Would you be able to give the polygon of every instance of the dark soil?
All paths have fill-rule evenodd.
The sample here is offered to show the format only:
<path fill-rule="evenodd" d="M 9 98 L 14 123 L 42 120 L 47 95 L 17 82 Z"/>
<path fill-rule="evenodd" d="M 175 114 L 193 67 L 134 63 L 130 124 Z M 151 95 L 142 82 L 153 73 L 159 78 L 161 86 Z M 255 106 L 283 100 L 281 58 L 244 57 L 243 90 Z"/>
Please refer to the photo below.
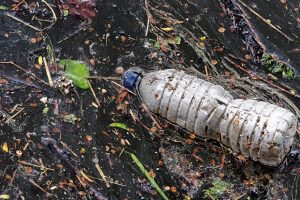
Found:
<path fill-rule="evenodd" d="M 0 195 L 8 194 L 13 199 L 160 199 L 160 196 L 133 161 L 128 153 L 134 153 L 155 178 L 158 184 L 170 199 L 213 199 L 207 192 L 213 185 L 214 180 L 220 179 L 226 183 L 226 191 L 216 195 L 221 199 L 300 199 L 298 188 L 299 181 L 299 163 L 291 163 L 272 169 L 233 154 L 230 150 L 212 141 L 205 141 L 169 123 L 163 119 L 156 118 L 163 129 L 159 130 L 150 115 L 145 110 L 136 96 L 129 94 L 114 83 L 120 83 L 120 75 L 115 72 L 116 67 L 128 68 L 134 66 L 155 70 L 167 68 L 180 69 L 222 85 L 238 98 L 255 98 L 275 103 L 297 112 L 300 105 L 299 50 L 299 12 L 300 6 L 297 0 L 291 0 L 286 3 L 279 1 L 245 1 L 245 3 L 276 25 L 294 40 L 290 41 L 264 23 L 240 4 L 241 11 L 248 16 L 248 27 L 262 49 L 275 55 L 276 59 L 286 63 L 294 69 L 296 76 L 292 81 L 282 80 L 272 81 L 256 62 L 256 54 L 246 49 L 244 36 L 239 32 L 229 31 L 233 21 L 225 14 L 219 1 L 193 0 L 136 1 L 106 0 L 96 1 L 96 7 L 88 6 L 82 7 L 78 15 L 71 12 L 65 18 L 61 12 L 63 5 L 60 1 L 48 0 L 58 19 L 51 27 L 53 14 L 44 2 L 31 0 L 19 1 L 20 5 L 13 11 L 12 1 L 4 0 L 0 4 L 9 10 L 0 10 L 0 140 L 2 148 L 0 155 Z M 92 75 L 107 77 L 99 80 L 92 79 L 91 84 L 101 105 L 95 107 L 96 101 L 90 90 L 72 89 L 71 93 L 65 94 L 57 88 L 51 88 L 48 83 L 45 67 L 38 64 L 40 55 L 47 59 L 53 80 L 60 77 L 62 72 L 58 70 L 55 63 L 62 59 L 69 58 L 86 62 L 91 68 Z M 126 130 L 110 127 L 111 122 L 119 122 L 127 125 L 130 129 Z M 10 14 L 40 29 L 47 28 L 40 32 L 17 21 Z M 97 162 L 110 183 L 103 181 L 95 165 Z M 18 113 L 10 123 L 5 123 L 8 117 Z M 75 115 L 76 120 L 66 121 L 66 116 Z M 176 37 L 180 37 L 181 41 L 177 45 L 172 43 Z M 161 28 L 172 27 L 173 31 L 167 32 Z M 294 149 L 299 148 L 298 134 Z M 42 97 L 47 97 L 47 102 L 41 102 Z M 290 94 L 290 90 L 294 91 L 294 96 Z M 49 47 L 53 51 L 49 55 Z M 8 152 L 4 149 L 7 144 Z"/>

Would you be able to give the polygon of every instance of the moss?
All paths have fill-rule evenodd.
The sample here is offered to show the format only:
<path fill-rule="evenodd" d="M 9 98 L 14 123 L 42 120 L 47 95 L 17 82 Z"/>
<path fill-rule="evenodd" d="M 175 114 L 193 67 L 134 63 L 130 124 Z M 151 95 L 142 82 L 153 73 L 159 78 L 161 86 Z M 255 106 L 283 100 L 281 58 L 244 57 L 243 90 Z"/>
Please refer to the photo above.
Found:
<path fill-rule="evenodd" d="M 223 181 L 219 178 L 217 178 L 213 180 L 213 183 L 212 181 L 213 186 L 206 190 L 204 190 L 205 197 L 207 198 L 214 199 L 218 199 L 219 196 L 223 195 L 225 191 L 226 191 L 229 186 L 229 184 L 227 182 Z"/>
<path fill-rule="evenodd" d="M 289 80 L 294 78 L 295 77 L 295 73 L 294 70 L 285 64 L 281 62 L 276 61 L 271 55 L 266 53 L 266 54 L 263 55 L 261 59 L 261 64 L 265 70 L 269 73 L 271 73 L 276 76 L 279 77 Z"/>

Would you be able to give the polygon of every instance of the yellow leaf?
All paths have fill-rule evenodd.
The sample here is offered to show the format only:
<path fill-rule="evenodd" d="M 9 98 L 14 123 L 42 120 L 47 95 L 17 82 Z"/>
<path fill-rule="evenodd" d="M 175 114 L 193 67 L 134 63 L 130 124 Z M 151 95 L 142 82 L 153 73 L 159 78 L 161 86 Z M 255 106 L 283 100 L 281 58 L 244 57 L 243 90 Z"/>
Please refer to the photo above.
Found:
<path fill-rule="evenodd" d="M 7 143 L 5 142 L 2 147 L 2 150 L 6 153 L 8 153 L 9 149 Z"/>
<path fill-rule="evenodd" d="M 10 195 L 6 194 L 1 194 L 0 197 L 0 199 L 5 199 L 6 200 L 10 199 Z"/>
<path fill-rule="evenodd" d="M 203 36 L 199 38 L 200 40 L 201 41 L 205 41 L 206 40 L 206 36 Z"/>
<path fill-rule="evenodd" d="M 167 31 L 172 31 L 174 29 L 171 27 L 164 27 L 166 28 L 162 28 L 162 30 L 166 31 L 169 32 Z"/>
<path fill-rule="evenodd" d="M 41 65 L 43 64 L 43 61 L 42 56 L 39 56 L 38 59 L 38 64 Z"/>
<path fill-rule="evenodd" d="M 90 178 L 81 170 L 80 172 L 83 177 L 88 181 L 91 182 L 95 182 Z"/>

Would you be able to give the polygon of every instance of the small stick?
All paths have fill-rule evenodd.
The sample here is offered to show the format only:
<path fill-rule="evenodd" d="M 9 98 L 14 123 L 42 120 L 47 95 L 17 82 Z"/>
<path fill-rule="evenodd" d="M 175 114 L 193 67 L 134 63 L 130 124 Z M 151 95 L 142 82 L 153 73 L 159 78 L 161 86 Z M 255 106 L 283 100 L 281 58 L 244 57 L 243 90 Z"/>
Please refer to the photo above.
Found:
<path fill-rule="evenodd" d="M 18 106 L 21 106 L 21 104 L 16 104 L 13 108 L 9 113 L 11 114 L 16 110 Z"/>
<path fill-rule="evenodd" d="M 115 185 L 121 186 L 125 187 L 126 185 L 114 182 L 115 181 L 111 181 L 107 180 L 107 182 L 112 184 Z M 102 179 L 97 177 L 91 176 L 88 177 L 98 180 L 103 181 L 105 180 Z"/>
<path fill-rule="evenodd" d="M 28 141 L 25 145 L 23 149 L 23 151 L 25 151 L 29 145 L 29 142 L 32 142 L 30 141 Z"/>
<path fill-rule="evenodd" d="M 57 21 L 57 17 L 54 11 L 50 5 L 49 3 L 44 0 L 42 0 L 43 4 L 44 2 L 45 4 L 50 10 L 52 12 L 54 23 L 53 23 L 47 27 L 43 29 L 43 30 L 51 28 L 56 22 Z"/>
<path fill-rule="evenodd" d="M 12 185 L 13 181 L 14 181 L 17 170 L 15 170 L 11 179 L 9 185 Z"/>
<path fill-rule="evenodd" d="M 53 15 L 53 18 L 55 22 L 57 21 L 57 17 L 53 9 L 50 5 L 49 3 L 44 0 L 41 1 L 46 4 L 46 5 L 51 11 Z"/>
<path fill-rule="evenodd" d="M 87 183 L 86 185 L 81 179 L 79 175 L 76 175 L 77 178 L 83 187 L 86 187 Z"/>
<path fill-rule="evenodd" d="M 29 179 L 29 182 L 38 188 L 46 194 L 49 195 L 53 196 L 52 195 L 52 194 L 48 192 L 36 183 L 35 182 L 33 179 Z"/>
<path fill-rule="evenodd" d="M 145 0 L 144 4 L 145 2 L 145 9 L 147 17 L 147 23 L 146 27 L 145 36 L 146 38 L 148 36 L 149 28 L 149 27 L 151 23 L 150 21 L 152 20 L 152 16 L 149 10 L 148 1 L 149 0 Z"/>
<path fill-rule="evenodd" d="M 15 11 L 17 7 L 18 7 L 22 4 L 24 4 L 22 3 L 26 0 L 23 0 L 20 2 L 11 9 Z"/>
<path fill-rule="evenodd" d="M 78 158 L 78 156 L 72 149 L 67 146 L 67 144 L 61 141 L 59 142 L 67 149 L 76 157 Z"/>
<path fill-rule="evenodd" d="M 149 28 L 150 20 L 149 15 L 147 18 L 147 24 L 145 33 L 145 37 L 149 36 L 148 35 Z"/>
<path fill-rule="evenodd" d="M 262 77 L 258 75 L 257 75 L 253 72 L 249 71 L 243 67 L 232 61 L 229 57 L 225 56 L 224 59 L 234 66 L 238 68 L 242 71 L 246 73 L 249 77 L 253 79 L 254 78 L 258 80 L 262 81 L 268 84 L 273 87 L 274 87 L 282 92 L 286 93 L 293 96 L 297 98 L 300 98 L 300 95 L 291 93 L 291 91 L 289 91 L 286 89 L 270 81 L 266 80 Z"/>
<path fill-rule="evenodd" d="M 105 183 L 107 188 L 111 187 L 110 186 L 109 182 L 107 180 L 105 175 L 104 174 L 104 173 L 101 168 L 99 164 L 97 163 L 95 163 L 95 166 L 100 175 Z"/>
<path fill-rule="evenodd" d="M 5 122 L 5 123 L 9 123 L 12 119 L 24 110 L 24 108 L 23 108 L 16 113 L 8 118 Z"/>
<path fill-rule="evenodd" d="M 47 177 L 47 172 L 46 171 L 48 170 L 46 170 L 41 158 L 39 158 L 39 161 L 42 167 L 41 170 L 44 171 L 40 174 L 46 173 L 45 174 Z"/>
<path fill-rule="evenodd" d="M 267 21 L 269 20 L 267 20 L 251 8 L 242 1 L 240 0 L 237 2 L 239 2 L 245 7 L 249 10 L 255 15 L 258 17 L 265 23 L 278 32 L 286 38 L 291 41 L 293 41 L 293 39 L 288 36 L 272 24 Z"/>
<path fill-rule="evenodd" d="M 87 78 L 96 79 L 102 80 L 100 79 L 102 79 L 106 81 L 109 81 L 119 87 L 136 96 L 137 94 L 128 89 L 123 86 L 119 84 L 114 81 L 110 80 L 114 77 L 110 77 L 107 79 L 106 77 L 98 76 L 91 76 Z"/>
<path fill-rule="evenodd" d="M 100 102 L 95 93 L 94 89 L 93 89 L 91 84 L 89 80 L 88 83 L 88 84 L 93 96 L 95 100 L 98 105 L 99 106 L 100 106 Z"/>
<path fill-rule="evenodd" d="M 162 128 L 159 124 L 157 120 L 155 119 L 150 111 L 147 106 L 143 103 L 141 103 L 142 106 L 147 113 L 156 125 L 159 129 L 163 129 Z"/>
<path fill-rule="evenodd" d="M 49 170 L 52 171 L 56 171 L 54 169 L 50 168 L 37 165 L 29 163 L 22 161 L 18 161 L 19 163 L 30 166 L 37 167 L 43 169 Z"/>
<path fill-rule="evenodd" d="M 6 12 L 3 14 L 6 15 L 6 16 L 11 18 L 25 25 L 26 26 L 31 28 L 37 31 L 42 32 L 42 30 L 36 27 L 35 27 L 28 23 L 23 21 L 23 20 L 20 19 Z"/>
<path fill-rule="evenodd" d="M 53 87 L 53 80 L 52 80 L 50 72 L 48 66 L 47 62 L 45 57 L 43 57 L 43 60 L 46 72 L 49 83 L 49 86 L 52 87 Z"/>
<path fill-rule="evenodd" d="M 205 69 L 206 79 L 209 80 L 209 76 L 208 72 L 207 65 L 205 65 Z"/>
<path fill-rule="evenodd" d="M 0 63 L 1 64 L 10 64 L 14 66 L 20 70 L 26 73 L 27 74 L 31 75 L 32 77 L 38 80 L 46 85 L 50 85 L 48 83 L 41 79 L 37 77 L 34 73 L 30 72 L 29 72 L 20 66 L 11 61 L 3 61 L 1 62 Z"/>

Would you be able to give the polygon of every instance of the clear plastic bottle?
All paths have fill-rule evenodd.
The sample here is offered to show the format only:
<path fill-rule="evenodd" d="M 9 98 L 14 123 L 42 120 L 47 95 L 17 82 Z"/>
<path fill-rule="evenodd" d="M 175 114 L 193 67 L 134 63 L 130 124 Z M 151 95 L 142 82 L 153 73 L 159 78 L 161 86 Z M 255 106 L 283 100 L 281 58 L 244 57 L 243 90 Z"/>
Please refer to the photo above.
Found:
<path fill-rule="evenodd" d="M 203 138 L 214 139 L 231 148 L 234 152 L 243 154 L 243 155 L 268 166 L 276 166 L 280 165 L 291 150 L 297 127 L 297 118 L 292 112 L 276 105 L 265 102 L 253 100 L 234 99 L 224 88 L 193 76 L 185 74 L 184 72 L 170 69 L 147 73 L 143 73 L 141 69 L 137 68 L 131 68 L 123 75 L 123 82 L 124 86 L 131 90 L 135 89 L 146 106 L 154 113 L 171 121 Z"/>

